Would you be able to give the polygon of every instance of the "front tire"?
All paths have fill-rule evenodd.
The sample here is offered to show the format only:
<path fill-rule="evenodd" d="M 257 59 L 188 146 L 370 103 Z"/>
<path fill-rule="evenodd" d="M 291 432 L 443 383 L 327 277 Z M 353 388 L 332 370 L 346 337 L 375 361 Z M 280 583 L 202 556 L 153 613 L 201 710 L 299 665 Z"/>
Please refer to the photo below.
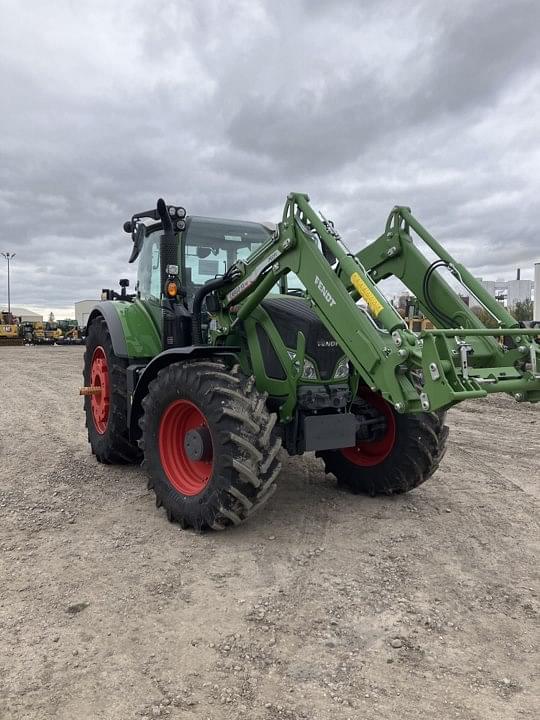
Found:
<path fill-rule="evenodd" d="M 368 391 L 362 391 L 364 407 L 366 402 L 386 419 L 385 432 L 373 442 L 359 442 L 355 447 L 320 452 L 316 454 L 323 459 L 326 472 L 334 474 L 340 486 L 356 494 L 366 494 L 372 496 L 383 494 L 389 495 L 405 493 L 419 486 L 433 475 L 445 454 L 449 429 L 444 423 L 446 413 L 399 414 L 380 396 Z"/>
<path fill-rule="evenodd" d="M 130 442 L 127 424 L 127 388 L 126 375 L 127 361 L 115 355 L 110 334 L 105 319 L 99 316 L 92 323 L 89 329 L 86 344 L 83 376 L 85 386 L 99 386 L 100 394 L 84 397 L 84 405 L 89 444 L 98 462 L 108 464 L 126 464 L 140 461 L 141 455 L 138 447 Z"/>
<path fill-rule="evenodd" d="M 140 444 L 149 478 L 148 485 L 156 493 L 156 506 L 165 508 L 169 520 L 197 530 L 214 529 L 219 530 L 231 525 L 239 525 L 270 498 L 276 488 L 275 481 L 281 467 L 277 457 L 282 442 L 273 431 L 277 416 L 266 409 L 266 397 L 255 389 L 253 379 L 243 375 L 237 366 L 229 370 L 223 363 L 208 360 L 185 363 L 174 363 L 163 369 L 150 384 L 147 396 L 143 400 L 143 414 L 140 420 L 141 435 Z"/>

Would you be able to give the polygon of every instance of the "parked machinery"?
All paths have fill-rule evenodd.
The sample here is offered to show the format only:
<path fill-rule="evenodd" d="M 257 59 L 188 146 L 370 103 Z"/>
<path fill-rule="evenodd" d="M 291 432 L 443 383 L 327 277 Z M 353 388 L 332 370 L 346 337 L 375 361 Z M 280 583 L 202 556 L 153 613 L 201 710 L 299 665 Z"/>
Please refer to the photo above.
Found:
<path fill-rule="evenodd" d="M 0 346 L 4 345 L 19 345 L 23 343 L 19 336 L 19 324 L 16 319 L 11 313 L 1 312 L 0 315 Z"/>
<path fill-rule="evenodd" d="M 341 485 L 353 492 L 390 494 L 410 491 L 432 476 L 444 455 L 448 433 L 444 412 L 457 403 L 502 391 L 521 401 L 540 401 L 540 349 L 532 339 L 537 331 L 524 328 L 427 232 L 406 207 L 394 207 L 380 237 L 355 255 L 346 248 L 332 222 L 314 211 L 304 193 L 289 194 L 281 221 L 273 231 L 262 224 L 187 216 L 185 209 L 158 201 L 156 209 L 135 214 L 124 226 L 134 240 L 130 263 L 139 258 L 137 292 L 107 290 L 89 317 L 84 369 L 84 399 L 89 441 L 98 462 L 144 462 L 158 506 L 164 506 L 170 519 L 186 527 L 221 529 L 244 521 L 273 494 L 280 467 L 278 452 L 282 446 L 292 455 L 314 450 Z M 416 298 L 423 315 L 436 327 L 413 333 L 376 284 L 391 275 L 399 278 Z M 496 320 L 496 329 L 485 327 L 438 271 L 447 269 Z M 412 238 L 425 242 L 438 258 L 430 263 Z M 496 341 L 501 334 L 512 338 L 507 347 Z"/>

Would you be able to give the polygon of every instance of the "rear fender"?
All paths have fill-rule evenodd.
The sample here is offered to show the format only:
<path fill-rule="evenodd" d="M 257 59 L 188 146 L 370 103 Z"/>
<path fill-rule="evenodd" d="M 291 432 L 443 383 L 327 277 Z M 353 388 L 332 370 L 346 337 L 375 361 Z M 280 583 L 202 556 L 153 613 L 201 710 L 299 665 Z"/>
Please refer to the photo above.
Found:
<path fill-rule="evenodd" d="M 161 350 L 161 340 L 159 332 L 152 317 L 142 302 L 138 301 L 131 302 L 125 301 L 104 301 L 97 304 L 91 311 L 87 325 L 88 328 L 96 318 L 101 316 L 105 319 L 110 334 L 115 355 L 122 358 L 145 362 L 159 354 Z"/>

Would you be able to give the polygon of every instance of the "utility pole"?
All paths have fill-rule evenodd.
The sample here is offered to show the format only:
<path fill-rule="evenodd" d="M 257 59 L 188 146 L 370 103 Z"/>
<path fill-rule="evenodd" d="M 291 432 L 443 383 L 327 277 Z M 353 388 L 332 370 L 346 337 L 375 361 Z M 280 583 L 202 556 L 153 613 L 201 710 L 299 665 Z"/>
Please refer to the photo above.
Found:
<path fill-rule="evenodd" d="M 6 258 L 8 271 L 7 277 L 8 281 L 8 315 L 11 323 L 11 316 L 10 293 L 10 263 L 16 255 L 16 253 L 2 252 L 1 254 Z"/>

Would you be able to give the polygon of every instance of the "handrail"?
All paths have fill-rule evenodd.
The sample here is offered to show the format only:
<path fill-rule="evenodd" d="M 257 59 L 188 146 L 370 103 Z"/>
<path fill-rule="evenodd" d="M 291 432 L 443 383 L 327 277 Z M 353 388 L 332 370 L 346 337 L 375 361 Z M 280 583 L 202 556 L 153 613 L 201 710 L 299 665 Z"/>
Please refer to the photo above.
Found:
<path fill-rule="evenodd" d="M 537 328 L 508 328 L 501 327 L 497 328 L 464 328 L 454 329 L 450 328 L 438 329 L 430 329 L 422 331 L 419 335 L 422 338 L 430 335 L 450 337 L 479 336 L 519 336 L 523 335 L 532 336 L 536 336 L 540 335 L 540 330 Z"/>

